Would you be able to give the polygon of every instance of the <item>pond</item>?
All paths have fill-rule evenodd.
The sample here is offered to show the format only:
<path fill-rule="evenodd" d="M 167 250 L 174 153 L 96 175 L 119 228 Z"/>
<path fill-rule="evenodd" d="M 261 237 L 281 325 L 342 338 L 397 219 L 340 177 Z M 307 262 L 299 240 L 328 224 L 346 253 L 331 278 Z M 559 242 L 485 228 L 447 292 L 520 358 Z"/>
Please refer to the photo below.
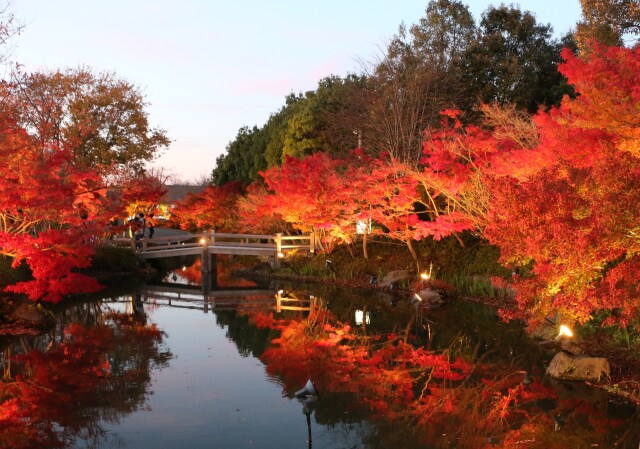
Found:
<path fill-rule="evenodd" d="M 56 325 L 45 335 L 4 341 L 1 363 L 4 375 L 0 399 L 0 447 L 23 448 L 366 448 L 486 448 L 505 447 L 534 448 L 639 448 L 640 418 L 637 409 L 579 383 L 557 383 L 543 375 L 550 356 L 528 340 L 522 329 L 501 323 L 492 311 L 476 304 L 452 300 L 437 310 L 421 310 L 406 299 L 375 290 L 357 291 L 332 286 L 265 283 L 223 277 L 203 298 L 197 270 L 185 268 L 171 273 L 160 285 L 139 286 L 127 293 L 80 301 L 59 310 L 55 318 Z"/>

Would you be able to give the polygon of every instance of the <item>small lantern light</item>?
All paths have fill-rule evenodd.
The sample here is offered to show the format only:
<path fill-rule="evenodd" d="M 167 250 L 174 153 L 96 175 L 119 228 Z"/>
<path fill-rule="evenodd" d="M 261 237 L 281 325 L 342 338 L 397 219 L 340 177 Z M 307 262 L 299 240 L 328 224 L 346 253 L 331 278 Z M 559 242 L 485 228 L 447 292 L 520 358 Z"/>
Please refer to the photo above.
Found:
<path fill-rule="evenodd" d="M 558 340 L 564 336 L 568 337 L 572 337 L 573 335 L 573 333 L 569 327 L 563 324 L 563 325 L 560 326 L 560 330 L 558 335 L 556 338 L 556 340 Z"/>

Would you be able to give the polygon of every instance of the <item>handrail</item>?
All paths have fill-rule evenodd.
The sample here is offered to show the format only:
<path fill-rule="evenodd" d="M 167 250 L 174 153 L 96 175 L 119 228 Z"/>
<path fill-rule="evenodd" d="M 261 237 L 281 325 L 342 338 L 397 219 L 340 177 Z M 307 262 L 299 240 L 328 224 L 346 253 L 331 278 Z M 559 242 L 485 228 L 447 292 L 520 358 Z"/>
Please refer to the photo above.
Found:
<path fill-rule="evenodd" d="M 185 250 L 194 249 L 200 247 L 204 250 L 214 251 L 223 248 L 228 248 L 235 254 L 242 254 L 242 248 L 246 248 L 249 254 L 259 254 L 263 251 L 273 250 L 275 256 L 296 250 L 308 250 L 311 254 L 315 252 L 315 239 L 313 235 L 284 236 L 280 233 L 273 235 L 220 233 L 213 231 L 207 231 L 200 233 L 187 234 L 168 236 L 156 236 L 152 238 L 144 237 L 138 241 L 130 237 L 116 237 L 111 240 L 114 244 L 127 243 L 135 252 L 147 253 L 171 250 L 179 250 L 183 255 Z M 140 247 L 136 248 L 136 242 Z"/>

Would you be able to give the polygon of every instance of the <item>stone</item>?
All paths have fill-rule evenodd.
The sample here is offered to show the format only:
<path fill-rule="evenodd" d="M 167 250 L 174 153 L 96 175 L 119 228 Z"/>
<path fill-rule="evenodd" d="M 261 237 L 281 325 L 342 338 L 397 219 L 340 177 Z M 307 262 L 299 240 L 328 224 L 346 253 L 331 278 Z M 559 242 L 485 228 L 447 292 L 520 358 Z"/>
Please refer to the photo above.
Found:
<path fill-rule="evenodd" d="M 407 270 L 395 270 L 390 272 L 383 278 L 384 279 L 377 284 L 381 287 L 390 287 L 393 285 L 397 286 L 405 281 L 413 279 Z"/>
<path fill-rule="evenodd" d="M 26 321 L 29 321 L 34 323 L 43 324 L 47 321 L 46 315 L 42 309 L 35 304 L 31 303 L 24 303 L 19 306 L 13 313 L 16 317 Z"/>
<path fill-rule="evenodd" d="M 444 302 L 440 293 L 430 288 L 426 288 L 416 293 L 416 295 L 420 297 L 422 306 L 431 308 L 438 307 L 444 304 Z"/>
<path fill-rule="evenodd" d="M 573 356 L 564 352 L 558 352 L 553 358 L 547 370 L 547 374 L 554 378 L 566 380 L 582 380 L 596 382 L 600 382 L 603 377 L 608 378 L 610 375 L 610 365 L 608 359 L 601 357 L 593 357 L 582 355 Z"/>

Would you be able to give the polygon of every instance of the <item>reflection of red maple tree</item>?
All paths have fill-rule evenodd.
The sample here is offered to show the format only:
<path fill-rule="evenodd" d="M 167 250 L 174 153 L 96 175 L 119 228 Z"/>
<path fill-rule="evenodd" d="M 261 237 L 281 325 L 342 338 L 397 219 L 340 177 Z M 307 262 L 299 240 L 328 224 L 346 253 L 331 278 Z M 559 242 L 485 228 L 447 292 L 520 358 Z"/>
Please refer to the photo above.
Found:
<path fill-rule="evenodd" d="M 219 287 L 223 286 L 230 287 L 247 287 L 254 286 L 257 284 L 250 280 L 234 276 L 234 270 L 244 267 L 244 266 L 241 262 L 221 261 L 219 259 L 215 265 L 217 279 L 216 280 Z M 202 264 L 200 258 L 191 265 L 180 270 L 180 276 L 184 277 L 189 283 L 198 285 L 202 284 L 202 273 L 201 268 Z M 223 256 L 217 256 L 221 258 Z"/>
<path fill-rule="evenodd" d="M 87 411 L 99 407 L 110 407 L 121 412 L 132 411 L 144 398 L 145 384 L 149 379 L 149 367 L 139 363 L 124 365 L 115 362 L 109 354 L 118 348 L 121 352 L 134 340 L 139 348 L 146 348 L 146 357 L 152 357 L 162 334 L 153 326 L 144 326 L 137 324 L 128 315 L 112 314 L 109 320 L 119 328 L 114 333 L 114 327 L 105 325 L 89 328 L 74 323 L 68 327 L 63 341 L 45 352 L 34 350 L 12 357 L 12 370 L 16 373 L 13 379 L 0 383 L 0 447 L 27 448 L 54 447 L 66 447 L 82 432 L 96 436 L 95 414 Z M 125 358 L 137 357 L 134 353 L 123 354 Z M 123 384 L 137 387 L 123 389 Z"/>
<path fill-rule="evenodd" d="M 523 383 L 524 372 L 500 364 L 478 363 L 460 356 L 453 356 L 450 351 L 430 351 L 407 344 L 395 336 L 361 338 L 353 328 L 335 321 L 329 313 L 317 312 L 306 321 L 275 320 L 273 316 L 262 313 L 251 315 L 254 324 L 280 330 L 281 334 L 261 356 L 270 374 L 279 376 L 287 386 L 299 387 L 311 378 L 323 397 L 346 393 L 354 395 L 353 407 L 365 407 L 383 425 L 395 423 L 412 427 L 425 447 L 451 447 L 453 440 L 458 448 L 475 448 L 516 447 L 525 443 L 524 447 L 537 448 L 588 447 L 595 442 L 603 443 L 608 437 L 598 429 L 617 427 L 621 422 L 611 420 L 588 404 L 574 399 L 562 399 L 540 382 Z M 588 423 L 576 430 L 564 429 L 562 433 L 553 433 L 556 415 L 562 415 L 566 419 L 589 419 Z M 553 401 L 556 405 L 554 410 L 546 411 L 538 406 L 540 400 Z"/>

